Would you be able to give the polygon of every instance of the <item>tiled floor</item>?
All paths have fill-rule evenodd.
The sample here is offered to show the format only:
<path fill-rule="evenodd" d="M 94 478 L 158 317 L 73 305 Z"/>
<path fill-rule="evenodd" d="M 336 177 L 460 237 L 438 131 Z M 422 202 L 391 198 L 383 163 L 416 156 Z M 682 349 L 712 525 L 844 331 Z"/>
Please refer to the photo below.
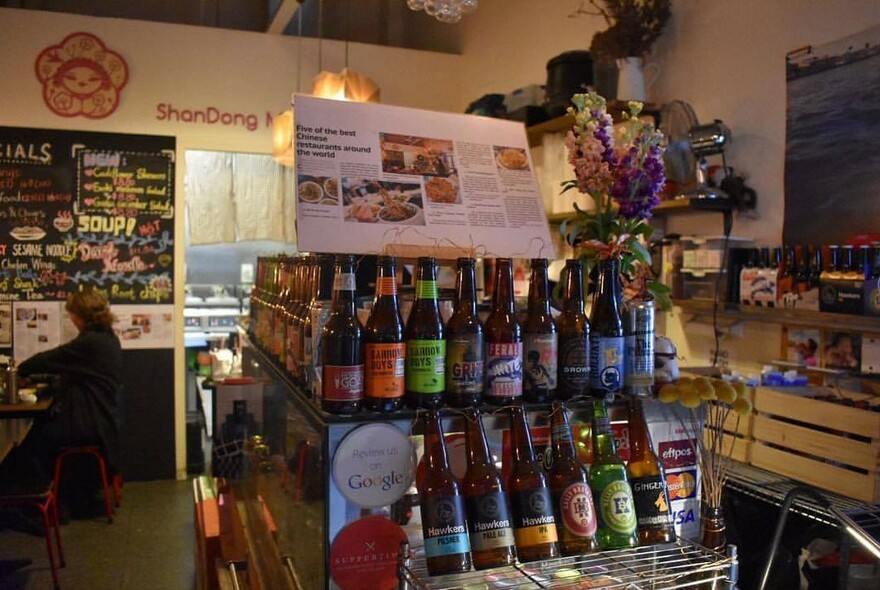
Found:
<path fill-rule="evenodd" d="M 112 524 L 108 524 L 105 518 L 90 520 L 73 520 L 60 528 L 67 566 L 60 570 L 60 590 L 190 590 L 194 587 L 192 483 L 185 481 L 126 482 L 123 491 L 123 501 Z M 28 557 L 34 561 L 31 566 L 0 579 L 0 590 L 50 590 L 52 586 L 50 569 L 43 538 L 3 529 L 0 533 L 0 559 Z"/>

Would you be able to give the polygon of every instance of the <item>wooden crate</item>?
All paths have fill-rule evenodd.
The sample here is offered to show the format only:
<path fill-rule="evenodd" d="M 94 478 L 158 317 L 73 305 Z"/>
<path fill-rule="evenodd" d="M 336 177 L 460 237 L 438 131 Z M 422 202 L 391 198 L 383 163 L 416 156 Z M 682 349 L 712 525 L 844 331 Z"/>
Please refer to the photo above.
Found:
<path fill-rule="evenodd" d="M 744 417 L 732 411 L 727 416 L 722 426 L 723 433 L 722 444 L 722 451 L 724 455 L 741 462 L 747 463 L 751 461 L 753 441 L 753 423 L 754 413 Z M 749 388 L 749 398 L 754 404 L 754 389 Z"/>
<path fill-rule="evenodd" d="M 880 413 L 826 401 L 813 399 L 809 396 L 826 390 L 815 388 L 776 388 L 758 387 L 755 393 L 755 414 L 752 427 L 752 434 L 755 440 L 751 450 L 751 464 L 845 496 L 871 503 L 880 501 L 880 488 L 878 484 L 878 469 L 880 465 Z M 842 394 L 855 399 L 866 397 L 860 394 Z"/>

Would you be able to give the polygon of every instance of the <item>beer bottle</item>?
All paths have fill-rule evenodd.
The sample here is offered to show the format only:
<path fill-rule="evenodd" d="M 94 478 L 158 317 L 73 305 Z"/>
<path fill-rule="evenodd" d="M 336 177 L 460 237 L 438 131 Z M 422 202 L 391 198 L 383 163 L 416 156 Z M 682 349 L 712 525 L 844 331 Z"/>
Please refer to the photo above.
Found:
<path fill-rule="evenodd" d="M 321 337 L 331 311 L 334 279 L 334 257 L 330 254 L 319 254 L 317 258 L 315 282 L 315 295 L 309 307 L 307 320 L 303 328 L 303 355 L 304 385 L 307 395 L 317 397 L 322 387 L 321 379 L 322 373 Z"/>
<path fill-rule="evenodd" d="M 259 315 L 262 295 L 263 278 L 265 273 L 266 261 L 266 257 L 258 256 L 256 264 L 255 279 L 250 291 L 249 300 L 249 316 L 248 333 L 252 339 L 256 339 L 256 331 L 257 319 Z"/>
<path fill-rule="evenodd" d="M 337 256 L 334 281 L 333 306 L 328 320 L 322 331 L 322 356 L 323 360 L 322 383 L 322 410 L 337 414 L 352 414 L 360 409 L 363 397 L 364 368 L 363 347 L 363 330 L 356 315 L 355 304 L 355 283 L 354 256 Z"/>
<path fill-rule="evenodd" d="M 406 385 L 405 398 L 410 407 L 436 408 L 441 405 L 443 392 L 445 388 L 445 368 L 446 348 L 443 323 L 439 312 L 436 263 L 433 257 L 419 257 L 417 265 L 417 275 L 415 289 L 415 299 L 405 329 L 406 350 L 405 357 L 405 377 Z"/>
<path fill-rule="evenodd" d="M 640 545 L 674 542 L 676 538 L 664 471 L 652 449 L 650 436 L 644 416 L 642 400 L 631 398 L 629 419 L 630 451 L 630 460 L 626 467 L 633 493 L 637 522 L 638 540 Z"/>
<path fill-rule="evenodd" d="M 562 312 L 557 319 L 557 327 L 559 332 L 558 365 L 559 377 L 556 394 L 558 399 L 567 399 L 585 394 L 589 391 L 590 371 L 589 353 L 590 324 L 584 312 L 583 267 L 581 260 L 568 259 L 563 270 Z"/>
<path fill-rule="evenodd" d="M 520 401 L 522 397 L 523 382 L 522 359 L 523 344 L 522 337 L 522 328 L 516 315 L 513 290 L 512 261 L 509 257 L 496 260 L 496 274 L 492 308 L 484 326 L 486 344 L 485 365 L 486 382 L 484 394 L 484 400 L 492 404 L 503 405 Z"/>
<path fill-rule="evenodd" d="M 294 279 L 301 263 L 301 259 L 286 257 L 280 267 L 280 277 L 279 292 L 273 313 L 270 352 L 273 358 L 284 366 L 286 329 L 288 317 L 288 306 L 292 299 L 292 294 L 295 284 Z"/>
<path fill-rule="evenodd" d="M 307 255 L 297 267 L 292 288 L 294 293 L 288 306 L 285 339 L 286 343 L 285 366 L 288 373 L 297 385 L 303 386 L 302 365 L 302 344 L 303 312 L 306 302 L 306 295 L 309 291 L 310 266 L 315 258 Z"/>
<path fill-rule="evenodd" d="M 816 245 L 813 251 L 813 262 L 811 270 L 809 285 L 810 289 L 818 288 L 821 280 L 825 279 L 823 261 L 822 246 Z"/>
<path fill-rule="evenodd" d="M 450 405 L 458 407 L 476 406 L 481 402 L 483 390 L 484 368 L 484 350 L 483 327 L 477 315 L 475 277 L 475 261 L 471 258 L 459 258 L 457 264 L 456 295 L 453 312 L 446 324 L 446 347 L 447 357 L 444 401 Z"/>
<path fill-rule="evenodd" d="M 435 409 L 426 413 L 424 427 L 425 436 L 424 465 L 424 474 L 418 481 L 423 534 L 427 569 L 431 576 L 468 572 L 471 564 L 465 505 L 459 486 L 449 467 L 439 415 Z"/>
<path fill-rule="evenodd" d="M 377 262 L 377 273 L 373 306 L 365 327 L 365 393 L 364 406 L 372 411 L 389 412 L 401 409 L 405 387 L 405 347 L 403 335 L 404 326 L 399 313 L 395 264 L 395 258 L 390 256 L 379 256 Z"/>
<path fill-rule="evenodd" d="M 617 259 L 609 258 L 600 261 L 598 267 L 598 286 L 594 296 L 590 319 L 591 327 L 590 352 L 591 382 L 592 396 L 602 399 L 620 391 L 622 387 L 624 360 L 624 336 L 619 311 L 620 283 Z"/>
<path fill-rule="evenodd" d="M 593 463 L 590 469 L 590 484 L 593 492 L 597 518 L 597 540 L 601 548 L 608 549 L 635 547 L 638 543 L 636 532 L 636 517 L 632 492 L 628 479 L 625 466 L 616 453 L 613 435 L 604 400 L 594 398 L 592 423 Z"/>
<path fill-rule="evenodd" d="M 834 279 L 838 279 L 842 277 L 842 263 L 840 255 L 840 250 L 838 245 L 829 245 L 829 255 L 830 259 L 827 272 L 823 272 L 821 278 L 823 280 Z"/>
<path fill-rule="evenodd" d="M 557 531 L 552 499 L 545 475 L 537 463 L 524 412 L 521 406 L 515 406 L 510 409 L 513 463 L 508 482 L 508 492 L 510 497 L 517 554 L 521 562 L 535 561 L 559 556 Z"/>
<path fill-rule="evenodd" d="M 542 259 L 531 259 L 531 273 L 529 285 L 527 317 L 523 325 L 523 359 L 525 363 L 523 370 L 523 398 L 529 402 L 545 403 L 554 396 L 557 385 L 557 364 L 558 342 L 557 327 L 550 311 L 550 298 L 548 276 L 548 260 Z"/>
<path fill-rule="evenodd" d="M 509 508 L 502 484 L 501 478 L 491 458 L 479 410 L 471 409 L 465 422 L 466 438 L 467 469 L 461 487 L 465 500 L 470 531 L 470 542 L 474 567 L 478 570 L 514 564 L 516 556 L 515 545 Z"/>
<path fill-rule="evenodd" d="M 548 473 L 549 486 L 552 494 L 561 554 L 566 556 L 583 554 L 598 549 L 596 537 L 597 524 L 592 492 L 589 486 L 589 476 L 587 470 L 577 458 L 571 429 L 565 407 L 560 401 L 554 401 L 551 417 L 552 465 Z"/>
<path fill-rule="evenodd" d="M 320 278 L 320 256 L 310 255 L 309 274 L 304 300 L 299 312 L 299 334 L 300 342 L 296 347 L 297 351 L 294 363 L 300 387 L 306 392 L 310 392 L 313 380 L 310 369 L 314 356 L 312 352 L 312 340 L 311 317 L 314 308 L 315 308 Z"/>

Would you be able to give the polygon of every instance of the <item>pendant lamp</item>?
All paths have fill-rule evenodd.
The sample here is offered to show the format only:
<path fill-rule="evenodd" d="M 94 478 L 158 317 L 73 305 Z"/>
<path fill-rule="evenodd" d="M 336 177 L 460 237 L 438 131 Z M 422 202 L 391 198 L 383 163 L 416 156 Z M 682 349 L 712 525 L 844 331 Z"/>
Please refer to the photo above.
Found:
<path fill-rule="evenodd" d="M 322 65 L 323 0 L 319 4 L 319 66 L 320 72 L 314 79 L 312 94 L 317 97 L 358 102 L 380 102 L 380 88 L 372 79 L 348 67 L 348 51 L 349 47 L 348 34 L 348 28 L 350 12 L 350 0 L 347 5 L 346 13 L 345 66 L 340 73 L 324 71 Z"/>

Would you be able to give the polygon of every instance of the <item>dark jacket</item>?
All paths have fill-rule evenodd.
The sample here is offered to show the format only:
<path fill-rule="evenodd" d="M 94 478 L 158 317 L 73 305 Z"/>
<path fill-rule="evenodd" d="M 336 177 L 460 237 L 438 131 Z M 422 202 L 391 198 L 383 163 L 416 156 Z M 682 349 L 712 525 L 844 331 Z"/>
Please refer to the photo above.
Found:
<path fill-rule="evenodd" d="M 22 362 L 18 369 L 21 376 L 36 374 L 57 374 L 59 378 L 58 386 L 54 391 L 54 402 L 48 423 L 43 425 L 49 439 L 59 446 L 90 444 L 102 444 L 108 462 L 115 467 L 119 467 L 119 432 L 121 415 L 119 395 L 122 378 L 122 353 L 120 343 L 112 329 L 95 326 L 86 326 L 75 339 L 50 350 L 37 354 Z"/>

